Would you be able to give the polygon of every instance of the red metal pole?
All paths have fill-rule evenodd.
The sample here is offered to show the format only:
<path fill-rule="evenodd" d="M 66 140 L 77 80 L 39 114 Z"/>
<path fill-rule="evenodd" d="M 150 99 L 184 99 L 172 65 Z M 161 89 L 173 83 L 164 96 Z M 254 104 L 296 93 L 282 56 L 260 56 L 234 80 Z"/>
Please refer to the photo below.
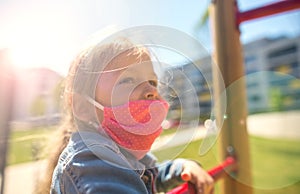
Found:
<path fill-rule="evenodd" d="M 239 25 L 243 22 L 267 16 L 293 10 L 298 9 L 300 9 L 300 0 L 281 0 L 281 1 L 266 5 L 258 8 L 243 12 L 238 12 L 237 10 L 237 25 Z"/>
<path fill-rule="evenodd" d="M 212 169 L 208 171 L 208 175 L 209 173 L 215 180 L 215 181 L 222 177 L 220 175 L 224 173 L 227 169 L 228 168 L 232 168 L 227 170 L 230 171 L 235 171 L 236 169 L 235 164 L 236 166 L 236 160 L 234 157 L 230 156 L 228 157 L 227 157 L 225 161 L 224 161 L 219 165 Z M 188 186 L 187 182 L 175 188 L 168 192 L 166 193 L 169 194 L 188 194 Z"/>

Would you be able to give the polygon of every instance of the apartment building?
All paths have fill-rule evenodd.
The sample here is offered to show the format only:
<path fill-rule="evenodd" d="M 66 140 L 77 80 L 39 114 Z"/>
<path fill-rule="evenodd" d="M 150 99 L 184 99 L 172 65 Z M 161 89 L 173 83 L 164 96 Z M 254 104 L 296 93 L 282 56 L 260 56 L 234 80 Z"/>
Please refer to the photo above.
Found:
<path fill-rule="evenodd" d="M 293 38 L 282 37 L 271 39 L 264 38 L 244 45 L 244 55 L 245 75 L 247 91 L 248 112 L 251 114 L 260 112 L 277 111 L 300 109 L 300 37 Z M 172 76 L 169 86 L 169 91 L 174 93 L 171 105 L 170 118 L 175 119 L 179 118 L 186 119 L 196 119 L 200 114 L 200 117 L 206 117 L 212 114 L 213 97 L 212 74 L 212 59 L 208 56 L 193 62 L 187 62 L 183 65 L 165 69 L 165 76 Z"/>
<path fill-rule="evenodd" d="M 250 113 L 272 111 L 280 111 L 296 109 L 300 109 L 300 37 L 292 38 L 281 37 L 274 39 L 263 39 L 252 42 L 244 46 L 245 67 L 247 76 L 247 84 L 248 108 Z"/>

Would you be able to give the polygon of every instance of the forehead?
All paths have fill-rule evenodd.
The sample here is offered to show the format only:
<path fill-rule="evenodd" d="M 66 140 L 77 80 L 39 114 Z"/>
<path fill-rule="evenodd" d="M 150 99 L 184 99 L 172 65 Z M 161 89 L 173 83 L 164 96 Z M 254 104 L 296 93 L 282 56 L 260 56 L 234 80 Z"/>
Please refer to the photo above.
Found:
<path fill-rule="evenodd" d="M 125 76 L 127 76 L 144 77 L 141 79 L 157 79 L 157 76 L 154 70 L 152 61 L 151 61 L 150 57 L 147 52 L 139 53 L 123 52 L 111 60 L 111 61 L 104 69 L 100 74 L 99 77 L 99 81 L 102 80 L 107 80 L 101 83 L 103 83 L 108 81 L 113 82 L 120 79 Z"/>
<path fill-rule="evenodd" d="M 128 68 L 137 64 L 144 64 L 151 63 L 151 60 L 149 55 L 146 51 L 142 50 L 139 50 L 131 49 L 121 53 L 116 56 L 104 67 L 104 71 L 112 71 L 120 69 L 124 69 Z"/>
<path fill-rule="evenodd" d="M 132 64 L 121 70 L 116 73 L 121 77 L 125 76 L 130 75 L 137 77 L 141 77 L 145 79 L 155 79 L 157 76 L 153 68 L 153 65 L 151 61 L 141 61 L 141 62 L 133 64 Z"/>

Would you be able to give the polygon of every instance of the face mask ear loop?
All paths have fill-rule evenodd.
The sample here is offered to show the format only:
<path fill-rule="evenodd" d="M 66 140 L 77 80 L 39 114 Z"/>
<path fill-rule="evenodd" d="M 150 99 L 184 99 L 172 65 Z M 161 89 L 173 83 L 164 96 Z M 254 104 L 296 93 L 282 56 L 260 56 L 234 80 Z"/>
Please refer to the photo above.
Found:
<path fill-rule="evenodd" d="M 103 111 L 104 110 L 104 106 L 99 103 L 89 96 L 85 96 L 85 97 L 87 100 L 89 102 L 93 105 L 102 110 Z"/>

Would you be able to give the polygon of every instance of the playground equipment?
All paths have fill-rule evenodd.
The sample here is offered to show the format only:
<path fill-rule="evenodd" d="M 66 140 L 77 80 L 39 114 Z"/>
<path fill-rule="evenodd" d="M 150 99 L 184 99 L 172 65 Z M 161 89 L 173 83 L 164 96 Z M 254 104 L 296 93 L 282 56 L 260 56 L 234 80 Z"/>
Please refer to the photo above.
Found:
<path fill-rule="evenodd" d="M 215 111 L 217 127 L 221 127 L 219 148 L 222 159 L 225 159 L 227 154 L 226 149 L 229 145 L 233 147 L 239 159 L 238 165 L 239 170 L 235 178 L 225 175 L 221 185 L 221 192 L 225 194 L 252 194 L 252 177 L 251 172 L 249 142 L 246 124 L 247 114 L 245 81 L 244 76 L 244 70 L 242 48 L 240 40 L 240 36 L 239 25 L 243 22 L 262 17 L 300 8 L 300 0 L 283 0 L 251 10 L 243 12 L 239 12 L 236 0 L 212 0 L 210 8 L 210 16 L 212 23 L 213 38 L 215 49 L 214 57 L 217 65 L 213 67 L 213 82 L 215 107 L 221 107 L 219 96 L 226 95 L 227 102 L 226 111 L 225 113 L 217 109 Z M 224 82 L 226 92 L 220 86 L 220 82 Z M 222 78 L 216 76 L 218 71 L 222 73 Z"/>
<path fill-rule="evenodd" d="M 220 179 L 225 172 L 226 171 L 230 172 L 234 172 L 237 168 L 236 166 L 237 164 L 235 157 L 231 156 L 228 156 L 225 161 L 224 160 L 221 164 L 210 170 L 208 172 L 214 179 L 216 181 Z M 168 192 L 166 193 L 169 194 L 188 194 L 188 184 L 187 182 L 175 188 Z"/>

